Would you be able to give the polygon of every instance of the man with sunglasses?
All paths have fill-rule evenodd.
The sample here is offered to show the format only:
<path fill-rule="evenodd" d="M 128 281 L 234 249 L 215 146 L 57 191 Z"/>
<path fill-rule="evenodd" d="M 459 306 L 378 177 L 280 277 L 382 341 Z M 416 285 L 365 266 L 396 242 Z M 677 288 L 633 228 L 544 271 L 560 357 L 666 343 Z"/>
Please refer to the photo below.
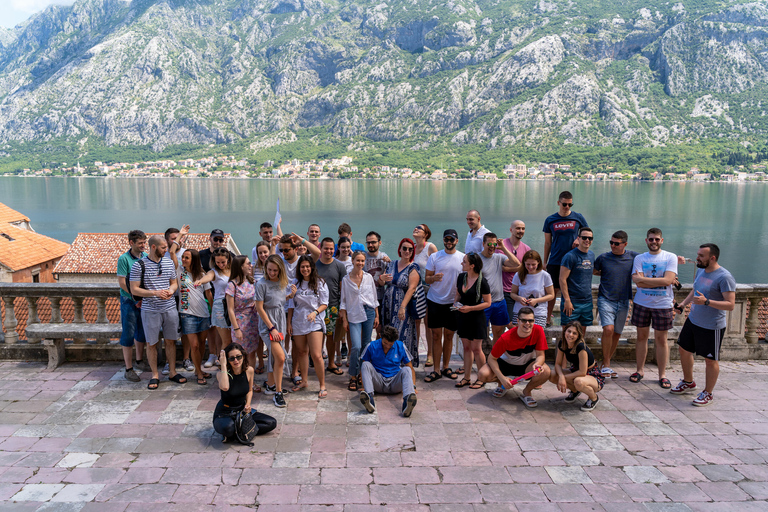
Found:
<path fill-rule="evenodd" d="M 605 377 L 617 378 L 618 374 L 611 369 L 611 359 L 617 348 L 619 339 L 625 325 L 629 309 L 629 302 L 632 296 L 632 270 L 634 259 L 640 253 L 626 250 L 628 236 L 625 231 L 619 230 L 614 233 L 609 241 L 611 250 L 596 257 L 594 274 L 600 276 L 600 280 L 597 304 L 601 325 L 603 330 L 601 340 L 603 358 L 601 374 Z"/>
<path fill-rule="evenodd" d="M 213 229 L 210 235 L 210 247 L 202 250 L 199 253 L 201 264 L 206 273 L 210 271 L 211 265 L 210 266 L 212 251 L 221 247 L 225 247 L 225 235 L 222 229 Z M 236 255 L 230 251 L 233 258 Z"/>
<path fill-rule="evenodd" d="M 526 385 L 520 398 L 528 408 L 534 408 L 538 405 L 535 399 L 531 396 L 532 390 L 547 382 L 551 371 L 546 363 L 547 340 L 543 328 L 539 325 L 535 325 L 535 318 L 533 309 L 525 305 L 518 311 L 518 324 L 510 330 L 504 333 L 496 340 L 486 363 L 478 372 L 478 380 L 480 384 L 497 380 L 500 384 L 493 394 L 497 397 L 503 396 L 509 389 L 509 377 L 519 377 L 538 368 L 540 373 L 532 377 Z"/>
<path fill-rule="evenodd" d="M 594 270 L 595 256 L 590 249 L 593 239 L 593 231 L 587 227 L 581 227 L 578 233 L 578 245 L 562 258 L 559 275 L 559 281 L 561 292 L 561 326 L 577 320 L 584 326 L 589 326 L 593 323 L 592 278 Z"/>
<path fill-rule="evenodd" d="M 498 339 L 503 333 L 510 321 L 503 290 L 503 273 L 516 272 L 520 267 L 520 261 L 502 244 L 500 244 L 496 233 L 488 232 L 483 237 L 483 251 L 479 254 L 483 264 L 482 273 L 490 286 L 492 303 L 490 308 L 485 309 L 486 316 L 491 325 L 493 338 Z M 496 253 L 497 248 L 502 248 L 503 254 Z"/>
<path fill-rule="evenodd" d="M 658 228 L 651 228 L 647 232 L 645 241 L 649 251 L 639 255 L 634 259 L 632 280 L 637 287 L 633 302 L 633 308 L 631 321 L 637 328 L 636 357 L 637 371 L 630 376 L 629 380 L 636 383 L 644 378 L 644 366 L 648 349 L 647 344 L 652 326 L 655 334 L 654 341 L 656 360 L 658 368 L 659 386 L 665 389 L 671 388 L 671 382 L 665 377 L 669 354 L 667 341 L 668 331 L 673 327 L 674 313 L 674 294 L 672 286 L 677 277 L 678 257 L 672 253 L 660 249 L 663 242 L 662 231 Z"/>
<path fill-rule="evenodd" d="M 142 299 L 141 317 L 147 345 L 147 356 L 152 374 L 147 388 L 153 390 L 158 388 L 159 382 L 157 346 L 161 331 L 165 340 L 166 357 L 169 363 L 169 380 L 181 384 L 186 383 L 186 378 L 176 373 L 175 364 L 176 341 L 178 334 L 179 318 L 173 297 L 178 285 L 175 269 L 172 261 L 164 255 L 169 247 L 164 237 L 159 235 L 153 235 L 148 242 L 150 249 L 148 255 L 133 264 L 130 274 L 130 287 L 132 295 Z"/>
<path fill-rule="evenodd" d="M 373 277 L 379 303 L 379 318 L 383 318 L 382 307 L 386 283 L 391 281 L 392 276 L 385 273 L 390 259 L 386 253 L 380 250 L 381 244 L 381 238 L 380 234 L 374 231 L 370 231 L 366 237 L 366 258 L 364 267 L 364 271 L 368 273 Z M 377 326 L 377 335 L 381 338 L 381 330 L 382 326 Z M 365 340 L 364 343 L 370 340 Z"/>
<path fill-rule="evenodd" d="M 572 192 L 564 191 L 560 193 L 557 203 L 560 210 L 547 218 L 544 225 L 545 241 L 543 262 L 552 279 L 556 295 L 560 285 L 559 275 L 562 258 L 576 246 L 577 235 L 580 228 L 588 226 L 586 219 L 580 214 L 571 210 L 574 204 Z M 550 322 L 556 299 L 554 297 L 548 304 L 547 324 Z"/>

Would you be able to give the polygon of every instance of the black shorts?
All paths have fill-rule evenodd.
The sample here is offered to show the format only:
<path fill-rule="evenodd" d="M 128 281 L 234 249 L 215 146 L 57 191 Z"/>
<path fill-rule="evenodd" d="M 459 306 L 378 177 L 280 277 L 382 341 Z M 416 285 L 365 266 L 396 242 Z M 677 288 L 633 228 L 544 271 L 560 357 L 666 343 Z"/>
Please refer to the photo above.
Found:
<path fill-rule="evenodd" d="M 719 354 L 723 337 L 725 332 L 725 328 L 712 330 L 700 327 L 695 325 L 687 318 L 681 330 L 677 343 L 680 347 L 688 352 L 693 353 L 708 359 L 719 361 Z"/>
<path fill-rule="evenodd" d="M 518 377 L 523 375 L 528 372 L 528 368 L 534 360 L 524 365 L 514 365 L 507 362 L 500 358 L 497 361 L 500 370 L 502 374 L 508 377 Z"/>
<path fill-rule="evenodd" d="M 559 284 L 560 268 L 561 267 L 558 263 L 557 265 L 548 264 L 546 267 L 546 271 L 550 274 L 553 284 L 554 289 L 559 290 L 560 288 Z"/>
<path fill-rule="evenodd" d="M 450 310 L 452 304 L 439 304 L 427 299 L 427 307 L 428 327 L 431 329 L 437 329 L 444 328 L 451 331 L 456 331 L 458 327 L 458 315 L 461 314 Z"/>

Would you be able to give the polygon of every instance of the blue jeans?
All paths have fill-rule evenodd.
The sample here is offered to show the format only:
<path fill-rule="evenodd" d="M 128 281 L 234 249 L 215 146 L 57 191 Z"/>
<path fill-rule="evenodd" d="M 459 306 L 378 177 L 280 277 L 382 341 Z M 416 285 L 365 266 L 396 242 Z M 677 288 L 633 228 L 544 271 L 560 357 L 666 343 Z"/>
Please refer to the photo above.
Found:
<path fill-rule="evenodd" d="M 375 309 L 364 305 L 367 318 L 364 322 L 358 323 L 349 323 L 350 342 L 349 361 L 350 362 L 349 371 L 349 376 L 357 376 L 360 372 L 360 354 L 370 343 L 373 326 L 376 315 Z"/>
<path fill-rule="evenodd" d="M 120 341 L 120 345 L 126 347 L 133 347 L 135 338 L 136 342 L 145 343 L 145 335 L 141 319 L 141 310 L 136 306 L 136 302 L 129 298 L 120 296 L 120 304 L 122 331 Z"/>

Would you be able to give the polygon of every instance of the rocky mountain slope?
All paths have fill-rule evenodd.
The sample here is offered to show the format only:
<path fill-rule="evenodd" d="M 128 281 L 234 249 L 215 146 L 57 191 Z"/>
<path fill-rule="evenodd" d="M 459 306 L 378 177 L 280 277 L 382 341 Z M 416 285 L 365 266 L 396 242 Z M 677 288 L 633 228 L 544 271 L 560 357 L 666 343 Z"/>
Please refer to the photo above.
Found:
<path fill-rule="evenodd" d="M 78 0 L 72 7 L 53 6 L 14 29 L 0 31 L 0 141 L 102 140 L 108 144 L 151 144 L 157 149 L 179 143 L 216 143 L 253 139 L 253 149 L 290 141 L 305 128 L 324 128 L 331 136 L 414 142 L 414 149 L 439 138 L 458 144 L 479 143 L 491 146 L 516 144 L 647 145 L 697 141 L 702 137 L 735 138 L 764 137 L 768 130 L 768 4 L 690 0 L 676 3 L 655 0 L 618 2 L 599 0 Z"/>

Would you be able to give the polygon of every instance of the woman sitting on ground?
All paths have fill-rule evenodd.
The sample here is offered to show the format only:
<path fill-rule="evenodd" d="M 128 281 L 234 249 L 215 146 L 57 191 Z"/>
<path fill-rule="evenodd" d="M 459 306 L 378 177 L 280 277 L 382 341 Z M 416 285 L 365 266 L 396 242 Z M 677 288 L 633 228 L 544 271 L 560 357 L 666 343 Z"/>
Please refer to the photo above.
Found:
<path fill-rule="evenodd" d="M 558 343 L 555 367 L 555 371 L 551 373 L 550 381 L 556 385 L 560 392 L 569 392 L 565 402 L 573 402 L 583 392 L 589 397 L 580 410 L 587 411 L 593 410 L 597 404 L 599 399 L 597 394 L 602 388 L 604 384 L 604 379 L 591 351 L 587 346 L 583 336 L 583 327 L 579 322 L 575 321 L 569 323 L 563 327 L 563 337 Z"/>
<path fill-rule="evenodd" d="M 251 414 L 258 430 L 257 436 L 273 431 L 277 424 L 275 418 L 252 409 L 251 404 L 253 393 L 253 388 L 254 371 L 245 358 L 245 351 L 239 343 L 231 343 L 218 355 L 222 370 L 216 374 L 221 392 L 221 398 L 215 409 L 213 417 L 213 426 L 215 431 L 223 436 L 224 444 L 235 439 L 236 431 L 234 417 L 236 412 L 243 411 Z"/>

